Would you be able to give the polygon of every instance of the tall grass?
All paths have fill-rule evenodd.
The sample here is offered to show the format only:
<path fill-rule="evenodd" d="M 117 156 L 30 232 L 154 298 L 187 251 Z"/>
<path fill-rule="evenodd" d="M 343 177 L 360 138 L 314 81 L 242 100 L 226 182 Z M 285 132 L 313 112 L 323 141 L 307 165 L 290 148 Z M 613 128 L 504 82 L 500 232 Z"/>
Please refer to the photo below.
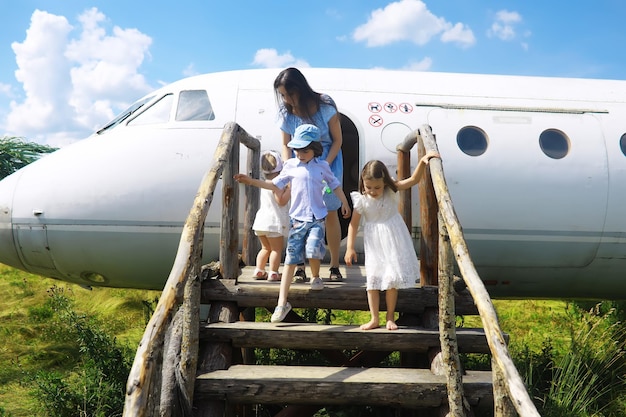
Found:
<path fill-rule="evenodd" d="M 59 401 L 62 395 L 69 395 L 67 390 L 55 390 L 66 383 L 74 384 L 82 381 L 85 388 L 91 383 L 93 388 L 84 390 L 94 400 L 106 390 L 102 378 L 91 372 L 96 366 L 81 366 L 85 361 L 106 359 L 105 352 L 125 351 L 123 356 L 131 360 L 145 327 L 146 308 L 160 293 L 152 291 L 144 291 L 98 288 L 88 291 L 78 286 L 40 277 L 0 265 L 0 361 L 0 417 L 20 417 L 59 416 L 64 414 L 46 411 L 40 400 L 44 394 L 36 388 L 49 388 Z M 126 359 L 113 356 L 109 361 L 119 363 Z M 55 300 L 67 300 L 67 305 L 55 305 Z M 115 371 L 115 366 L 101 365 Z M 117 380 L 126 378 L 118 375 Z M 102 409 L 109 405 L 102 404 Z"/>
<path fill-rule="evenodd" d="M 114 356 L 105 356 L 102 368 L 108 368 L 107 359 L 121 363 L 130 360 L 145 328 L 147 314 L 160 292 L 99 288 L 89 291 L 79 287 L 25 273 L 0 265 L 0 370 L 0 417 L 32 417 L 59 416 L 69 410 L 48 410 L 39 402 L 47 393 L 57 393 L 56 388 L 80 382 L 103 416 L 110 404 L 99 404 L 107 389 L 102 375 L 93 372 L 95 367 L 79 367 L 80 361 L 91 360 L 85 352 L 98 350 L 98 346 L 109 347 Z M 510 352 L 543 416 L 617 417 L 626 415 L 624 348 L 624 327 L 620 321 L 623 316 L 611 303 L 603 303 L 588 311 L 566 302 L 529 300 L 509 301 L 495 300 L 495 304 L 503 331 L 511 335 Z M 323 323 L 358 324 L 367 321 L 369 313 L 337 310 L 304 310 L 310 319 Z M 266 352 L 259 360 L 278 361 L 317 360 L 316 356 L 297 357 L 298 352 Z M 341 410 L 327 409 L 328 415 L 347 416 L 357 415 L 347 408 Z M 480 327 L 480 319 L 473 317 L 463 319 L 465 327 Z M 88 340 L 89 329 L 102 330 L 98 337 Z M 56 295 L 69 305 L 60 306 L 51 301 Z M 379 416 L 382 411 L 371 409 L 364 415 Z M 80 336 L 76 330 L 77 324 L 87 330 Z M 270 315 L 261 313 L 257 319 L 267 321 Z M 123 358 L 115 356 L 118 349 L 128 355 Z M 70 388 L 60 391 L 65 395 L 73 395 Z M 63 328 L 62 320 L 75 329 Z"/>
<path fill-rule="evenodd" d="M 624 354 L 626 334 L 623 324 L 612 320 L 612 311 L 601 313 L 601 304 L 591 311 L 580 315 L 579 325 L 574 329 L 571 348 L 555 365 L 553 377 L 547 393 L 543 401 L 546 417 L 577 416 L 625 416 L 626 410 L 623 406 L 626 393 L 625 389 L 626 363 Z"/>

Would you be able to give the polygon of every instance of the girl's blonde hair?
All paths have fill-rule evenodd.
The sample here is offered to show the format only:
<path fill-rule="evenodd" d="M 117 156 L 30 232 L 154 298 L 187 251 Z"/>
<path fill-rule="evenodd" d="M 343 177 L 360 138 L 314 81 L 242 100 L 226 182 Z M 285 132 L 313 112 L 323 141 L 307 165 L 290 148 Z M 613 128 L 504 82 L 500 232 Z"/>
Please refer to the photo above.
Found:
<path fill-rule="evenodd" d="M 393 192 L 397 192 L 397 187 L 395 182 L 390 175 L 388 170 L 384 163 L 378 160 L 372 160 L 367 162 L 363 168 L 359 180 L 359 191 L 362 195 L 365 191 L 364 186 L 364 180 L 377 180 L 382 179 L 385 186 L 393 190 Z"/>
<path fill-rule="evenodd" d="M 282 170 L 283 166 L 282 158 L 279 153 L 273 150 L 263 152 L 261 156 L 261 169 L 263 173 L 266 178 L 270 177 L 272 178 L 276 176 Z"/>

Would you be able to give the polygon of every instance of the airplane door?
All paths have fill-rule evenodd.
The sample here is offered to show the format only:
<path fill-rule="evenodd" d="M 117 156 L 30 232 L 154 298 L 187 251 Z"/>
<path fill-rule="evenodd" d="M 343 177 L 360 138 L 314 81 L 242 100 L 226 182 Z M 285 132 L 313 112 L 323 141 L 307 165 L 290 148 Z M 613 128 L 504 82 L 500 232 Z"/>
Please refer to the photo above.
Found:
<path fill-rule="evenodd" d="M 350 196 L 350 192 L 358 190 L 358 186 L 360 171 L 359 156 L 360 158 L 360 145 L 359 134 L 355 124 L 347 115 L 340 113 L 341 119 L 342 141 L 342 151 L 344 172 L 343 173 L 343 182 L 342 187 L 351 209 L 352 209 L 352 200 Z M 341 235 L 343 240 L 347 235 L 348 228 L 351 218 L 344 219 L 340 213 L 339 218 L 341 229 Z"/>
<path fill-rule="evenodd" d="M 34 272 L 54 270 L 55 266 L 51 257 L 48 244 L 46 227 L 42 225 L 16 225 L 16 233 L 20 254 L 24 264 L 28 269 Z"/>
<path fill-rule="evenodd" d="M 473 258 L 478 266 L 496 266 L 583 267 L 593 260 L 597 251 L 606 215 L 608 192 L 608 168 L 604 138 L 598 121 L 591 115 L 583 114 L 497 111 L 458 109 L 436 109 L 430 112 L 428 121 L 437 140 L 443 159 L 447 182 Z M 466 154 L 460 148 L 459 132 L 467 126 L 484 134 L 484 153 Z M 545 155 L 539 137 L 546 131 L 563 134 L 566 150 L 564 156 L 555 158 Z"/>

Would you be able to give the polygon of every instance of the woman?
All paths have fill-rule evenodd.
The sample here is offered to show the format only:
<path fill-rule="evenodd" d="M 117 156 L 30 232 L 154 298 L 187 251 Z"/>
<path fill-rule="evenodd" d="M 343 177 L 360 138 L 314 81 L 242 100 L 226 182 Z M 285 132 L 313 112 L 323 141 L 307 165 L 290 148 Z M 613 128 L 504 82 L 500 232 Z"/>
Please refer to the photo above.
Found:
<path fill-rule="evenodd" d="M 330 96 L 316 92 L 310 87 L 305 77 L 298 69 L 291 67 L 280 72 L 274 82 L 274 89 L 279 106 L 280 128 L 282 133 L 283 147 L 283 158 L 286 160 L 292 157 L 292 152 L 287 145 L 298 126 L 304 124 L 313 124 L 319 128 L 321 135 L 320 139 L 323 149 L 322 158 L 328 162 L 334 175 L 341 182 L 343 178 L 343 163 L 341 150 L 342 142 L 342 136 L 340 120 L 336 105 Z M 330 255 L 330 280 L 339 281 L 343 279 L 339 269 L 339 252 L 341 237 L 341 231 L 337 209 L 341 208 L 341 203 L 331 190 L 324 193 L 324 199 L 328 212 L 326 219 L 326 238 Z M 304 281 L 306 276 L 303 268 L 296 271 L 296 276 Z"/>

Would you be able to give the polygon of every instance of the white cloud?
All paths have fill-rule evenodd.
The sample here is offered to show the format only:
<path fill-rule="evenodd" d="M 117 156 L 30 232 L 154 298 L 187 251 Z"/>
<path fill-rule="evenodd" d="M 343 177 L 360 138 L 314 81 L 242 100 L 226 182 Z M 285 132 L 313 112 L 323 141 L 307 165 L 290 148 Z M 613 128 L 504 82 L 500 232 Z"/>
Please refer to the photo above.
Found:
<path fill-rule="evenodd" d="M 472 31 L 462 23 L 457 23 L 444 32 L 441 36 L 441 41 L 445 43 L 446 42 L 451 42 L 460 44 L 463 47 L 468 47 L 475 44 L 475 38 Z"/>
<path fill-rule="evenodd" d="M 0 83 L 0 95 L 6 96 L 7 97 L 11 97 L 12 95 L 12 89 L 11 85 L 2 83 Z"/>
<path fill-rule="evenodd" d="M 12 44 L 18 68 L 15 73 L 17 81 L 21 83 L 24 91 L 24 99 L 12 101 L 4 128 L 11 134 L 58 146 L 86 137 L 133 101 L 153 89 L 138 71 L 148 53 L 151 39 L 137 30 L 114 27 L 109 35 L 104 26 L 107 18 L 93 7 L 80 15 L 78 28 L 71 25 L 65 17 L 38 10 L 33 13 L 30 26 L 23 42 Z M 78 38 L 71 37 L 78 30 Z"/>
<path fill-rule="evenodd" d="M 432 66 L 432 60 L 430 57 L 426 57 L 420 61 L 416 62 L 410 62 L 409 64 L 402 68 L 402 69 L 412 71 L 425 71 L 429 70 Z"/>
<path fill-rule="evenodd" d="M 254 65 L 266 68 L 279 68 L 292 66 L 302 68 L 311 66 L 304 60 L 295 58 L 289 51 L 285 54 L 279 55 L 276 49 L 272 49 L 264 48 L 266 49 L 261 49 L 256 52 L 253 62 Z"/>
<path fill-rule="evenodd" d="M 520 14 L 516 12 L 510 12 L 506 10 L 501 10 L 496 13 L 495 20 L 488 32 L 488 36 L 492 37 L 496 37 L 504 41 L 508 41 L 516 38 L 516 33 L 515 26 L 521 22 L 522 18 Z"/>
<path fill-rule="evenodd" d="M 380 70 L 387 71 L 392 70 L 415 71 L 427 71 L 431 68 L 432 64 L 432 60 L 430 57 L 426 57 L 419 61 L 411 61 L 406 65 L 400 68 L 395 68 L 391 69 L 386 67 L 379 66 L 375 66 L 370 69 L 376 70 Z"/>
<path fill-rule="evenodd" d="M 425 3 L 420 0 L 402 0 L 389 4 L 383 9 L 375 9 L 366 23 L 356 28 L 352 36 L 356 42 L 366 42 L 368 47 L 382 46 L 401 41 L 409 41 L 419 45 L 426 45 L 433 37 L 440 36 L 441 41 L 457 43 L 463 47 L 468 47 L 474 44 L 476 40 L 471 29 L 462 23 L 453 24 L 440 17 L 436 16 L 428 10 Z"/>
<path fill-rule="evenodd" d="M 183 75 L 186 77 L 189 77 L 194 76 L 199 74 L 198 70 L 195 68 L 195 64 L 194 63 L 190 63 L 183 71 Z"/>

